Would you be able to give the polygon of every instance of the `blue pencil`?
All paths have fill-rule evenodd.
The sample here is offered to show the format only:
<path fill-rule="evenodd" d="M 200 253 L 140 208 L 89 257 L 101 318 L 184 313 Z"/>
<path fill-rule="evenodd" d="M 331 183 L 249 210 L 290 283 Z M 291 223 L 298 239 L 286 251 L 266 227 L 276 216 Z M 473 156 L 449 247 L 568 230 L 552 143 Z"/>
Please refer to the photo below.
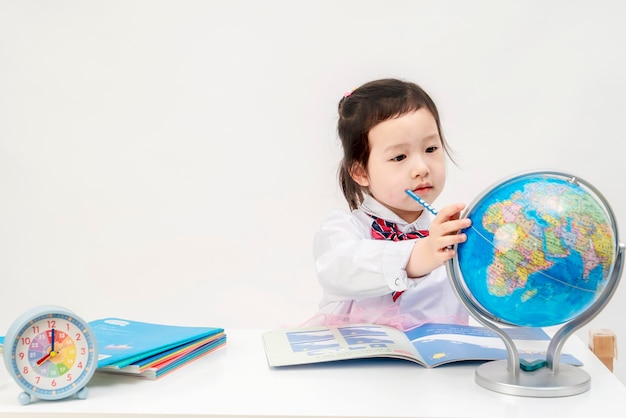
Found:
<path fill-rule="evenodd" d="M 413 192 L 412 190 L 408 189 L 404 190 L 408 195 L 419 203 L 431 213 L 436 216 L 439 212 L 432 206 L 420 197 Z"/>

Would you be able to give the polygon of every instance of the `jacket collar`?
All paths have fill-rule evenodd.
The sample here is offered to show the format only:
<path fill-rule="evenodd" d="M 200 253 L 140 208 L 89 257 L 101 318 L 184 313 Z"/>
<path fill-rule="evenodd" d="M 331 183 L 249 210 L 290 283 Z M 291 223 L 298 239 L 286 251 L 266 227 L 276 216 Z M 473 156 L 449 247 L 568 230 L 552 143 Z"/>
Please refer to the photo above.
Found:
<path fill-rule="evenodd" d="M 430 215 L 427 210 L 423 210 L 419 218 L 415 220 L 412 224 L 410 224 L 405 221 L 392 211 L 383 205 L 370 195 L 364 192 L 364 199 L 359 209 L 369 215 L 372 215 L 394 223 L 403 231 L 410 225 L 417 230 L 421 230 L 428 229 L 430 222 Z"/>

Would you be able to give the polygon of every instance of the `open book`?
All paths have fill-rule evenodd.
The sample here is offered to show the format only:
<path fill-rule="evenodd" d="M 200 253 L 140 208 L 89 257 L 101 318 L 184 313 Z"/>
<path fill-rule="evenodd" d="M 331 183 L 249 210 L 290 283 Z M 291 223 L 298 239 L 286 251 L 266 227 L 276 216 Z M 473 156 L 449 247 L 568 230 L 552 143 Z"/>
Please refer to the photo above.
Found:
<path fill-rule="evenodd" d="M 396 358 L 412 361 L 430 369 L 451 362 L 502 360 L 506 359 L 508 355 L 502 339 L 490 329 L 480 326 L 445 324 L 426 324 L 412 330 L 405 332 L 389 326 L 369 324 L 347 324 L 342 326 L 287 329 L 278 329 L 266 332 L 262 336 L 267 359 L 270 366 L 275 367 L 326 362 L 350 359 L 381 358 Z M 528 363 L 545 360 L 546 351 L 551 338 L 542 328 L 512 327 L 505 329 L 516 345 L 521 361 Z M 561 353 L 560 362 L 577 366 L 583 364 L 571 354 Z"/>

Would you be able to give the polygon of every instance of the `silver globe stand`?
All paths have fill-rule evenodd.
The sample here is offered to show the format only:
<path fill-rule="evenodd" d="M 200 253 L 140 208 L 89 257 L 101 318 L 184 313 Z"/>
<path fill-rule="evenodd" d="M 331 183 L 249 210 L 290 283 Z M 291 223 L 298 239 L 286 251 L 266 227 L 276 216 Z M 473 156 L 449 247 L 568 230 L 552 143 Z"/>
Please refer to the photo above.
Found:
<path fill-rule="evenodd" d="M 456 293 L 471 315 L 478 321 L 498 334 L 503 341 L 508 353 L 507 360 L 492 361 L 483 364 L 475 370 L 475 381 L 484 388 L 501 393 L 519 396 L 538 397 L 559 397 L 577 395 L 590 389 L 591 377 L 584 370 L 570 365 L 560 364 L 559 358 L 563 345 L 573 332 L 590 321 L 604 308 L 615 292 L 623 270 L 624 244 L 619 243 L 615 262 L 606 286 L 600 297 L 582 314 L 564 325 L 553 336 L 548 347 L 545 364 L 535 370 L 530 371 L 522 370 L 518 351 L 513 341 L 506 332 L 495 324 L 503 322 L 484 310 L 459 281 L 461 276 L 456 256 L 447 263 L 448 273 Z"/>

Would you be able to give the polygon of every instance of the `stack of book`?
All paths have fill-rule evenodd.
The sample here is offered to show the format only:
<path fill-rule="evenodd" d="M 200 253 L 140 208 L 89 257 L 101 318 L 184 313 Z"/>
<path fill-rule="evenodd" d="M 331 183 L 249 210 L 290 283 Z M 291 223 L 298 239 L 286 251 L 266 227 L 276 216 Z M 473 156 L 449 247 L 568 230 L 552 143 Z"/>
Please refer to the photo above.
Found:
<path fill-rule="evenodd" d="M 155 380 L 160 378 L 182 367 L 187 364 L 212 352 L 226 344 L 226 335 L 223 328 L 178 326 L 140 322 L 116 318 L 107 318 L 89 322 L 97 341 L 99 358 L 97 371 L 129 375 Z"/>

